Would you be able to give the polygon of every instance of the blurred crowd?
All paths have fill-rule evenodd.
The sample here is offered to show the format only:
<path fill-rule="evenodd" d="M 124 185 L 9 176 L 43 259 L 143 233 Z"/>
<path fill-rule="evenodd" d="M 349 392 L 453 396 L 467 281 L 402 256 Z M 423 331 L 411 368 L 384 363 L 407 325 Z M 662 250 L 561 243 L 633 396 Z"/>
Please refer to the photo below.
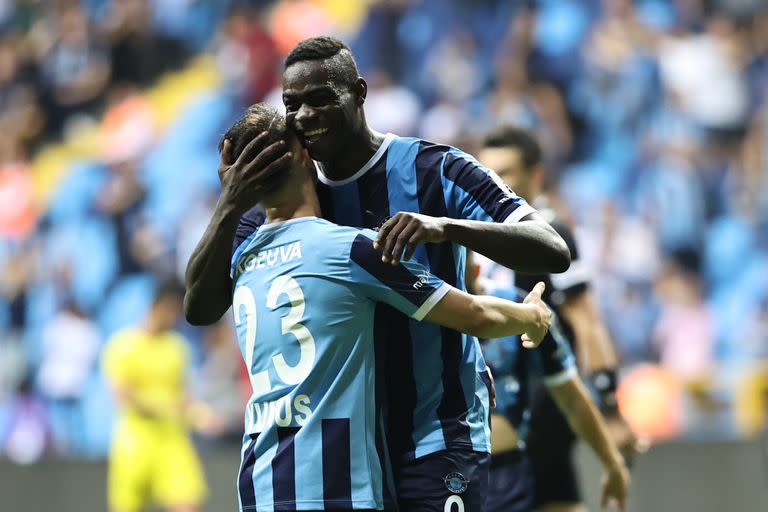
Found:
<path fill-rule="evenodd" d="M 664 373 L 662 397 L 683 392 L 685 413 L 671 434 L 727 436 L 753 432 L 764 425 L 768 392 L 768 39 L 768 8 L 759 0 L 391 0 L 348 2 L 329 0 L 239 1 L 167 0 L 0 1 L 0 212 L 0 453 L 22 462 L 33 460 L 49 450 L 76 456 L 103 456 L 109 436 L 112 405 L 99 368 L 99 354 L 106 340 L 119 329 L 141 322 L 157 282 L 182 278 L 186 261 L 209 219 L 218 193 L 216 142 L 245 105 L 262 100 L 280 105 L 281 58 L 301 38 L 331 32 L 350 42 L 369 87 L 365 113 L 374 129 L 454 144 L 473 153 L 487 131 L 501 124 L 516 124 L 534 130 L 542 143 L 552 201 L 572 223 L 593 276 L 601 306 L 627 371 L 650 361 Z M 237 434 L 247 386 L 227 318 L 219 325 L 202 330 L 178 322 L 196 357 L 193 392 L 229 418 L 229 432 Z M 54 150 L 77 138 L 91 126 L 96 150 L 86 156 Z M 35 170 L 45 154 L 56 154 L 57 178 L 47 190 Z M 188 98 L 171 113 L 157 98 Z M 651 415 L 681 416 L 652 401 Z M 168 86 L 162 78 L 187 71 L 189 78 Z M 213 73 L 215 80 L 191 93 Z"/>

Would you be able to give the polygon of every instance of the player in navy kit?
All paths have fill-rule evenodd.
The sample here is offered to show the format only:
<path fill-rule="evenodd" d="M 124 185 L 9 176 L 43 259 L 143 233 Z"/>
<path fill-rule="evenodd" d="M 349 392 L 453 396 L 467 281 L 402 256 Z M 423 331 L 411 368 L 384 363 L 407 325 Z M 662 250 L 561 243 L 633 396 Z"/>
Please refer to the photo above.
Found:
<path fill-rule="evenodd" d="M 622 504 L 626 493 L 627 476 L 623 461 L 606 434 L 625 432 L 624 437 L 631 440 L 631 433 L 619 416 L 615 396 L 617 357 L 591 297 L 588 275 L 571 232 L 547 207 L 542 197 L 544 175 L 541 166 L 541 150 L 535 138 L 527 131 L 511 127 L 504 127 L 489 135 L 479 155 L 482 162 L 494 166 L 504 180 L 537 206 L 567 242 L 571 251 L 572 263 L 567 272 L 555 275 L 532 275 L 516 274 L 485 259 L 478 258 L 481 268 L 480 290 L 511 299 L 531 288 L 540 280 L 548 284 L 544 299 L 558 313 L 560 330 L 554 329 L 536 353 L 519 352 L 506 340 L 500 345 L 490 341 L 483 350 L 497 376 L 499 392 L 499 406 L 492 418 L 494 431 L 489 512 L 536 510 L 542 512 L 583 512 L 572 456 L 573 446 L 578 435 L 586 440 L 602 461 L 607 472 L 606 492 Z M 572 349 L 578 352 L 579 367 L 587 374 L 610 429 L 595 414 L 576 373 Z M 509 494 L 509 474 L 532 472 L 532 486 L 526 494 Z M 531 463 L 519 457 L 514 462 L 509 452 L 516 452 L 517 443 L 524 440 Z"/>
<path fill-rule="evenodd" d="M 234 321 L 240 346 L 254 390 L 245 414 L 245 432 L 238 486 L 241 511 L 387 509 L 394 507 L 387 485 L 383 429 L 374 340 L 378 335 L 372 324 L 377 303 L 385 303 L 416 321 L 424 319 L 481 336 L 498 336 L 525 332 L 524 345 L 533 347 L 545 336 L 550 313 L 541 301 L 542 284 L 521 304 L 490 297 L 475 297 L 448 285 L 415 261 L 396 267 L 384 262 L 373 246 L 376 232 L 340 226 L 319 218 L 320 208 L 314 185 L 314 168 L 293 134 L 287 133 L 282 116 L 269 106 L 255 105 L 226 133 L 221 152 L 226 160 L 240 156 L 246 143 L 265 129 L 269 140 L 285 139 L 291 151 L 291 164 L 262 198 L 266 221 L 236 248 L 231 267 Z M 222 180 L 223 193 L 217 211 L 242 206 L 242 190 L 232 185 L 244 176 L 230 167 Z M 458 475 L 452 485 L 466 485 Z"/>
<path fill-rule="evenodd" d="M 287 56 L 283 82 L 287 122 L 317 164 L 318 188 L 323 217 L 342 225 L 380 229 L 376 244 L 383 249 L 383 261 L 396 266 L 401 256 L 412 257 L 450 285 L 463 289 L 466 246 L 519 271 L 561 272 L 567 268 L 570 254 L 560 236 L 523 200 L 514 194 L 495 174 L 468 155 L 452 147 L 376 132 L 367 126 L 363 107 L 367 90 L 347 45 L 335 39 L 324 37 L 303 41 Z M 374 324 L 380 339 L 387 340 L 383 368 L 387 368 L 390 446 L 395 462 L 399 502 L 404 510 L 442 510 L 453 503 L 466 510 L 482 510 L 489 449 L 489 377 L 476 339 L 460 332 L 414 321 L 386 306 L 376 308 Z M 221 268 L 234 232 L 237 244 L 257 228 L 263 214 L 255 208 L 244 215 L 236 227 L 230 215 L 213 219 L 219 228 L 193 255 L 187 276 L 188 288 L 187 312 L 190 319 L 200 322 L 219 317 L 230 306 L 229 283 Z M 286 164 L 285 148 L 276 143 L 242 161 L 239 167 L 248 172 L 247 185 L 255 205 L 277 171 Z"/>

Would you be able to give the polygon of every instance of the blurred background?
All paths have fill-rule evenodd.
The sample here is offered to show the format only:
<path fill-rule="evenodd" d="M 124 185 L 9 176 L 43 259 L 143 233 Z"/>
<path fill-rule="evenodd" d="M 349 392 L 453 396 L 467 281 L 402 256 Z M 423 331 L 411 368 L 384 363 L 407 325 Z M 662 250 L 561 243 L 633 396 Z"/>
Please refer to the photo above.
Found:
<path fill-rule="evenodd" d="M 635 428 L 658 444 L 637 464 L 632 510 L 767 510 L 768 488 L 766 425 L 768 409 L 768 3 L 764 0 L 280 0 L 0 0 L 0 468 L 4 495 L 45 478 L 70 493 L 66 477 L 97 493 L 92 510 L 103 510 L 103 470 L 115 408 L 99 364 L 101 350 L 112 333 L 142 321 L 158 283 L 182 279 L 187 259 L 207 224 L 218 194 L 216 143 L 248 104 L 264 100 L 282 107 L 279 83 L 283 56 L 302 38 L 331 33 L 349 41 L 370 87 L 365 109 L 372 128 L 454 144 L 472 153 L 487 130 L 510 123 L 533 129 L 543 145 L 548 180 L 558 206 L 571 222 L 593 275 L 601 307 L 622 358 L 621 408 Z M 193 328 L 178 320 L 193 355 L 192 394 L 212 406 L 224 423 L 220 435 L 201 439 L 204 460 L 223 469 L 211 477 L 212 502 L 232 505 L 243 406 L 250 389 L 228 320 L 208 329 Z M 661 468 L 693 483 L 707 471 L 728 473 L 758 494 L 728 493 L 677 486 Z M 689 499 L 669 508 L 652 501 L 677 491 Z M 13 510 L 39 510 L 23 501 Z"/>

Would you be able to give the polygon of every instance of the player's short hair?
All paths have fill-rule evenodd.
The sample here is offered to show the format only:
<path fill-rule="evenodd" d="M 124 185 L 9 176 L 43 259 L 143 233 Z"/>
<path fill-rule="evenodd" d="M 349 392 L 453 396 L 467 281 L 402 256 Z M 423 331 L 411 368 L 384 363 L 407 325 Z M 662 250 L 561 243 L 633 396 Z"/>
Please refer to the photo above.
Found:
<path fill-rule="evenodd" d="M 241 118 L 236 121 L 227 131 L 219 142 L 218 149 L 220 153 L 223 149 L 224 141 L 229 139 L 231 146 L 231 159 L 237 159 L 248 144 L 256 137 L 264 131 L 268 131 L 268 138 L 265 147 L 285 137 L 286 125 L 284 116 L 272 106 L 265 103 L 257 103 L 249 107 Z"/>
<path fill-rule="evenodd" d="M 327 60 L 332 76 L 346 85 L 352 85 L 359 76 L 357 65 L 350 47 L 340 39 L 329 36 L 320 36 L 303 40 L 294 47 L 285 59 L 286 68 L 297 62 L 317 60 Z"/>
<path fill-rule="evenodd" d="M 528 130 L 512 126 L 504 126 L 488 134 L 484 142 L 484 147 L 501 148 L 513 148 L 519 150 L 521 154 L 522 161 L 526 171 L 533 170 L 535 166 L 539 165 L 542 160 L 542 151 L 539 143 L 535 136 Z"/>

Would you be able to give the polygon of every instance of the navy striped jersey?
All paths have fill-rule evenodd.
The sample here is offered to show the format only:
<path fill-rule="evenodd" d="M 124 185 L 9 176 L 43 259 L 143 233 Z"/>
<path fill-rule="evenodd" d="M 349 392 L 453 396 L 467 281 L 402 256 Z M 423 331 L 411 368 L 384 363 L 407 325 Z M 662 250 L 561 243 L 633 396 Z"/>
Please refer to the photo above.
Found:
<path fill-rule="evenodd" d="M 504 415 L 517 430 L 520 439 L 524 440 L 527 435 L 533 394 L 541 381 L 548 386 L 555 386 L 577 376 L 576 362 L 571 348 L 563 334 L 557 318 L 555 314 L 551 328 L 538 348 L 533 350 L 522 347 L 519 336 L 508 337 L 483 341 L 482 347 L 484 355 L 488 364 L 492 369 L 495 381 L 497 403 L 494 412 Z M 487 289 L 485 293 L 516 302 L 521 302 L 529 292 L 512 286 L 508 288 Z"/>
<path fill-rule="evenodd" d="M 383 263 L 372 245 L 376 232 L 338 226 L 315 216 L 262 225 L 238 246 L 232 259 L 233 310 L 238 342 L 248 370 L 253 390 L 245 412 L 245 432 L 238 482 L 240 510 L 247 511 L 349 509 L 379 509 L 391 505 L 385 483 L 388 470 L 381 416 L 381 384 L 377 385 L 374 315 L 377 302 L 385 303 L 413 320 L 421 320 L 450 288 L 416 262 L 397 267 Z"/>
<path fill-rule="evenodd" d="M 417 322 L 385 305 L 377 307 L 375 324 L 378 335 L 388 338 L 386 360 L 389 438 L 395 456 L 406 461 L 448 448 L 457 448 L 490 451 L 488 390 L 485 375 L 485 364 L 477 340 L 473 337 L 431 324 Z M 536 210 L 512 192 L 494 172 L 484 167 L 469 155 L 453 147 L 388 134 L 379 148 L 367 163 L 352 176 L 340 181 L 329 180 L 318 163 L 318 192 L 324 217 L 338 224 L 356 227 L 377 228 L 389 217 L 401 211 L 416 212 L 432 216 L 498 222 L 515 222 Z M 419 245 L 413 258 L 450 285 L 464 289 L 466 249 L 456 243 Z M 258 217 L 258 208 L 246 215 L 238 229 L 238 239 L 248 235 L 250 224 L 258 224 L 251 217 Z"/>

